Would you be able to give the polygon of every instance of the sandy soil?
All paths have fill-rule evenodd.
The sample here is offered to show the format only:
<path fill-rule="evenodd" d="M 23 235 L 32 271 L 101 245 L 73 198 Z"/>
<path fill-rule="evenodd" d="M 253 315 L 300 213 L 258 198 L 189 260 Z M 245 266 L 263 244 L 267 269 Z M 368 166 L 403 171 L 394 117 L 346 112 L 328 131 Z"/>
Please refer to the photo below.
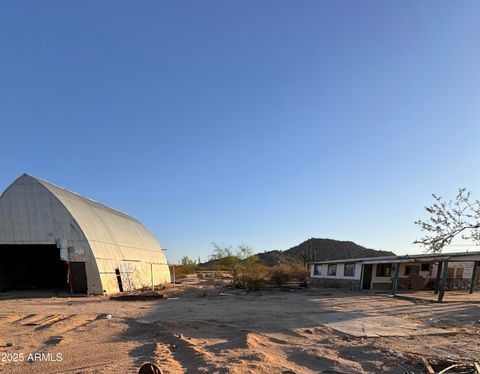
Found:
<path fill-rule="evenodd" d="M 171 299 L 140 301 L 115 301 L 105 297 L 73 297 L 35 293 L 7 293 L 0 296 L 0 373 L 136 373 L 141 364 L 148 361 L 157 363 L 165 373 L 385 373 L 425 372 L 420 359 L 426 356 L 432 363 L 443 362 L 478 361 L 480 356 L 480 298 L 446 297 L 446 303 L 440 304 L 419 300 L 393 299 L 388 296 L 320 289 L 273 290 L 251 293 L 225 289 L 221 282 L 190 279 L 182 285 L 168 292 Z M 447 328 L 452 335 L 363 338 L 357 338 L 317 323 L 327 313 L 350 313 L 354 315 L 387 315 L 421 323 L 425 326 Z M 44 353 L 43 357 L 28 356 L 40 352 Z"/>

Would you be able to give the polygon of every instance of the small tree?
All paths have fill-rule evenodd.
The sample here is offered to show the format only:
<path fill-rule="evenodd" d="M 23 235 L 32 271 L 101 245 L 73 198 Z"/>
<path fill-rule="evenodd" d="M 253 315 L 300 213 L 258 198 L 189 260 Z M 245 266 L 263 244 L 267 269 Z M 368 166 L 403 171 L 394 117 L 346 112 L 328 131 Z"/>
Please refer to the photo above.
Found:
<path fill-rule="evenodd" d="M 245 244 L 242 244 L 238 246 L 237 251 L 237 257 L 242 260 L 244 260 L 253 255 L 253 248 Z"/>
<path fill-rule="evenodd" d="M 187 266 L 196 265 L 195 261 L 186 256 L 184 256 L 181 260 L 181 265 L 183 266 Z"/>
<path fill-rule="evenodd" d="M 214 248 L 213 253 L 210 257 L 212 259 L 220 259 L 226 257 L 230 257 L 234 256 L 233 251 L 233 249 L 231 245 L 227 246 L 223 246 L 216 243 L 217 242 L 212 242 L 212 244 Z"/>
<path fill-rule="evenodd" d="M 197 269 L 197 265 L 195 261 L 190 258 L 186 256 L 185 256 L 180 260 L 180 265 L 176 267 L 176 274 L 177 278 L 180 277 L 187 275 L 185 274 L 190 274 L 194 273 Z"/>
<path fill-rule="evenodd" d="M 419 220 L 414 223 L 419 225 L 422 231 L 426 233 L 424 237 L 413 242 L 425 246 L 427 251 L 435 253 L 441 252 L 443 248 L 451 243 L 454 238 L 459 237 L 465 240 L 472 240 L 476 245 L 480 244 L 480 201 L 471 199 L 471 193 L 464 188 L 460 188 L 454 200 L 446 201 L 441 197 L 434 194 L 432 195 L 435 201 L 433 205 L 425 208 L 430 215 L 429 219 L 425 221 Z"/>

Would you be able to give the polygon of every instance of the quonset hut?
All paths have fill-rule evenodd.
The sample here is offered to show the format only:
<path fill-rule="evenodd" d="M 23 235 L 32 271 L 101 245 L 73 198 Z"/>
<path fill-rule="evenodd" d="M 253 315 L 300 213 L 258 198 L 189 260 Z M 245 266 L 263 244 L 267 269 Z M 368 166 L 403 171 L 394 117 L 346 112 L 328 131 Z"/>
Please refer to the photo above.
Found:
<path fill-rule="evenodd" d="M 0 197 L 0 290 L 23 289 L 64 289 L 79 293 L 100 294 L 120 292 L 170 282 L 170 273 L 165 256 L 158 242 L 140 222 L 128 215 L 35 177 L 25 174 L 11 184 Z"/>

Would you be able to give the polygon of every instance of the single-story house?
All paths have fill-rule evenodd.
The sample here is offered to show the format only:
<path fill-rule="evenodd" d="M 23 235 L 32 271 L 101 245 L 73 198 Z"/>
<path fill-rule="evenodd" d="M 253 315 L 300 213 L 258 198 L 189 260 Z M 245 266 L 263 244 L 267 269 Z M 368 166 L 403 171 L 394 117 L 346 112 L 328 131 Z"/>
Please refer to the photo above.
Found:
<path fill-rule="evenodd" d="M 393 295 L 399 290 L 412 290 L 433 289 L 443 297 L 444 290 L 468 290 L 472 293 L 480 283 L 480 251 L 471 252 L 390 256 L 346 259 L 316 262 L 312 263 L 310 268 L 311 286 L 326 287 L 348 288 L 354 290 L 391 290 Z"/>

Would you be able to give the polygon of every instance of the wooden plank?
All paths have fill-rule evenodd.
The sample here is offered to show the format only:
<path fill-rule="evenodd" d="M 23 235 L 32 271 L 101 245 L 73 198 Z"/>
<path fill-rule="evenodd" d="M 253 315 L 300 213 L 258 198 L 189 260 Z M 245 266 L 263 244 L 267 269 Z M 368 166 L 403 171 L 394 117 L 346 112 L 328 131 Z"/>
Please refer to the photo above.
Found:
<path fill-rule="evenodd" d="M 426 369 L 428 374 L 435 374 L 435 372 L 434 370 L 428 361 L 425 357 L 421 357 L 421 360 Z"/>
<path fill-rule="evenodd" d="M 474 365 L 477 372 L 477 374 L 480 374 L 480 362 L 474 362 Z"/>
<path fill-rule="evenodd" d="M 62 315 L 51 315 L 39 320 L 30 322 L 24 325 L 29 326 L 43 326 L 57 321 L 64 318 L 63 317 Z"/>
<path fill-rule="evenodd" d="M 34 314 L 29 314 L 27 315 L 23 315 L 18 319 L 15 321 L 13 322 L 18 323 L 25 322 L 25 321 L 34 317 L 38 315 Z"/>
<path fill-rule="evenodd" d="M 54 323 L 59 321 L 63 319 L 65 317 L 62 315 L 55 315 L 50 318 L 43 321 L 37 325 L 43 327 Z"/>

